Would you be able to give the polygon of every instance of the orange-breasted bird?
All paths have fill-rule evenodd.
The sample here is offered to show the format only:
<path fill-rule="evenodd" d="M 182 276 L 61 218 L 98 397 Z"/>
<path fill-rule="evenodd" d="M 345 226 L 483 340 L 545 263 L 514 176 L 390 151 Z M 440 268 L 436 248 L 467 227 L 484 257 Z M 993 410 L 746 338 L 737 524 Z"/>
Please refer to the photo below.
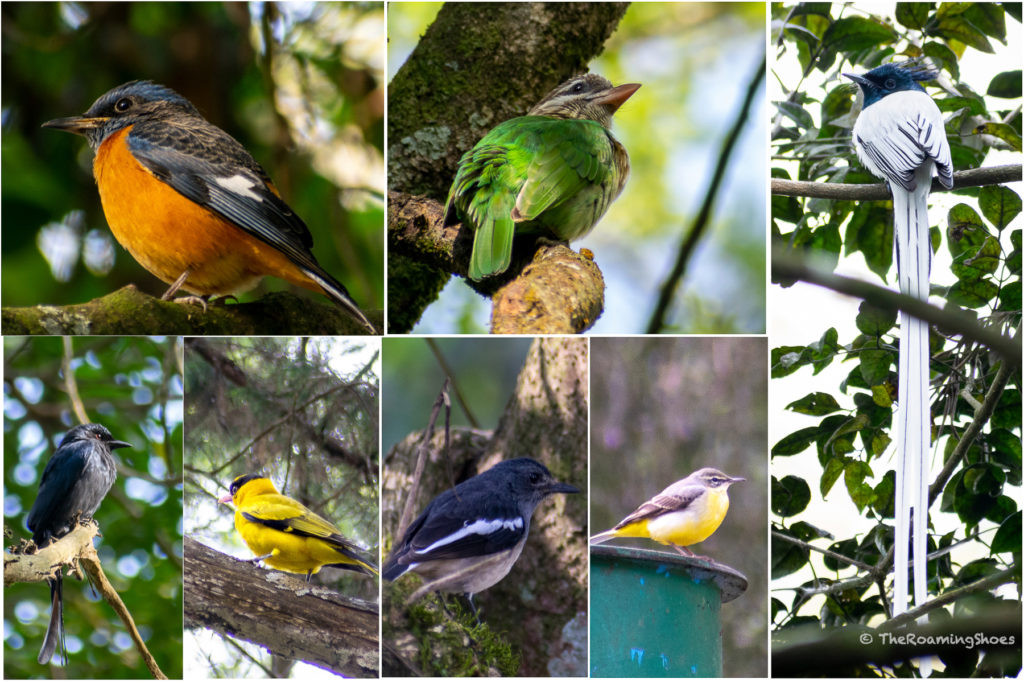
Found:
<path fill-rule="evenodd" d="M 49 121 L 42 125 L 85 136 L 95 153 L 93 169 L 106 218 L 116 239 L 143 267 L 171 286 L 161 298 L 170 299 L 179 288 L 204 297 L 228 295 L 254 287 L 262 277 L 270 275 L 327 296 L 373 333 L 375 329 L 349 295 L 345 287 L 321 268 L 311 252 L 312 237 L 305 223 L 283 201 L 267 174 L 238 141 L 206 120 L 189 101 L 171 89 L 148 81 L 132 81 L 106 92 L 83 115 Z"/>

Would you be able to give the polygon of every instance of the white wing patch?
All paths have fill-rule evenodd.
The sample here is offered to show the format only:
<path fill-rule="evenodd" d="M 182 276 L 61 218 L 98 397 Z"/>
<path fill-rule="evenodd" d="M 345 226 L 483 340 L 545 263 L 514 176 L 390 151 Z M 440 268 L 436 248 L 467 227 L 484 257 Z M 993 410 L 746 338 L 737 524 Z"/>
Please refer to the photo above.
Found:
<path fill-rule="evenodd" d="M 230 192 L 250 198 L 257 201 L 263 201 L 262 197 L 252 190 L 258 184 L 252 178 L 239 174 L 229 177 L 218 177 L 213 180 L 219 185 Z"/>
<path fill-rule="evenodd" d="M 487 536 L 502 529 L 513 530 L 521 530 L 524 526 L 524 521 L 522 517 L 517 517 L 510 519 L 496 519 L 492 520 L 480 519 L 471 522 L 467 520 L 459 530 L 440 539 L 429 546 L 418 551 L 417 555 L 424 555 L 471 535 Z"/>

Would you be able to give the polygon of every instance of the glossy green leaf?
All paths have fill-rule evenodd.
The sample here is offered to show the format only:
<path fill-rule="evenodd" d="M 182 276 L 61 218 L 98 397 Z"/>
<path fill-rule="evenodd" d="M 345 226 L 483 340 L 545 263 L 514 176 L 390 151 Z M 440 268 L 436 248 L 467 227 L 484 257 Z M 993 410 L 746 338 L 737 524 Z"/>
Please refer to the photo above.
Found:
<path fill-rule="evenodd" d="M 817 427 L 811 427 L 798 430 L 784 437 L 773 446 L 771 452 L 771 456 L 788 456 L 798 454 L 808 448 L 815 440 L 818 435 L 819 431 Z"/>
<path fill-rule="evenodd" d="M 839 403 L 829 394 L 822 392 L 813 392 L 787 405 L 786 409 L 795 412 L 808 415 L 820 416 L 832 413 L 841 410 Z"/>
<path fill-rule="evenodd" d="M 773 513 L 781 517 L 791 517 L 803 511 L 809 503 L 811 498 L 810 488 L 804 479 L 791 475 L 787 475 L 780 480 L 772 477 L 771 505 Z"/>
<path fill-rule="evenodd" d="M 888 377 L 894 358 L 893 353 L 883 350 L 863 350 L 858 355 L 860 362 L 860 373 L 866 385 L 870 387 L 882 384 Z"/>
<path fill-rule="evenodd" d="M 895 326 L 897 317 L 896 311 L 877 308 L 865 301 L 860 304 L 856 318 L 856 327 L 866 335 L 877 337 L 883 335 Z"/>
<path fill-rule="evenodd" d="M 1022 515 L 1019 510 L 1002 522 L 993 540 L 991 549 L 993 553 L 1010 553 L 1021 554 L 1022 532 Z"/>
<path fill-rule="evenodd" d="M 1020 98 L 1022 93 L 1022 71 L 1018 69 L 1016 70 L 1002 72 L 993 77 L 989 84 L 987 92 L 989 96 L 1011 99 L 1016 98 Z"/>

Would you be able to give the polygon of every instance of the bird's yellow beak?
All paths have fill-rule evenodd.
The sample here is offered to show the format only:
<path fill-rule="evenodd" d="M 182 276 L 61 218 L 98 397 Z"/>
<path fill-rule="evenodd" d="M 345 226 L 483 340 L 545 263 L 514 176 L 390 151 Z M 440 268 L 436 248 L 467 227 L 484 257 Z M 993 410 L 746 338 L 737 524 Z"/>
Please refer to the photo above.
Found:
<path fill-rule="evenodd" d="M 42 127 L 53 128 L 81 135 L 85 135 L 89 131 L 100 128 L 111 119 L 108 117 L 87 117 L 77 116 L 51 120 L 42 124 Z"/>

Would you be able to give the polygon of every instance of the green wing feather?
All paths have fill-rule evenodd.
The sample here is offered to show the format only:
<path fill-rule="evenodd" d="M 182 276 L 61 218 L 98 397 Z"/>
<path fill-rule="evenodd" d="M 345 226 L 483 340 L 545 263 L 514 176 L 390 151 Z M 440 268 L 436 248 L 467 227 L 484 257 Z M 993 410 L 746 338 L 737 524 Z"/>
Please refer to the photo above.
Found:
<path fill-rule="evenodd" d="M 598 123 L 585 120 L 563 120 L 546 117 L 528 116 L 509 120 L 495 127 L 472 149 L 463 156 L 446 203 L 445 216 L 453 207 L 476 230 L 468 277 L 475 280 L 506 271 L 510 262 L 513 236 L 517 232 L 545 232 L 565 241 L 587 234 L 621 188 L 613 155 L 613 142 L 608 132 Z"/>

